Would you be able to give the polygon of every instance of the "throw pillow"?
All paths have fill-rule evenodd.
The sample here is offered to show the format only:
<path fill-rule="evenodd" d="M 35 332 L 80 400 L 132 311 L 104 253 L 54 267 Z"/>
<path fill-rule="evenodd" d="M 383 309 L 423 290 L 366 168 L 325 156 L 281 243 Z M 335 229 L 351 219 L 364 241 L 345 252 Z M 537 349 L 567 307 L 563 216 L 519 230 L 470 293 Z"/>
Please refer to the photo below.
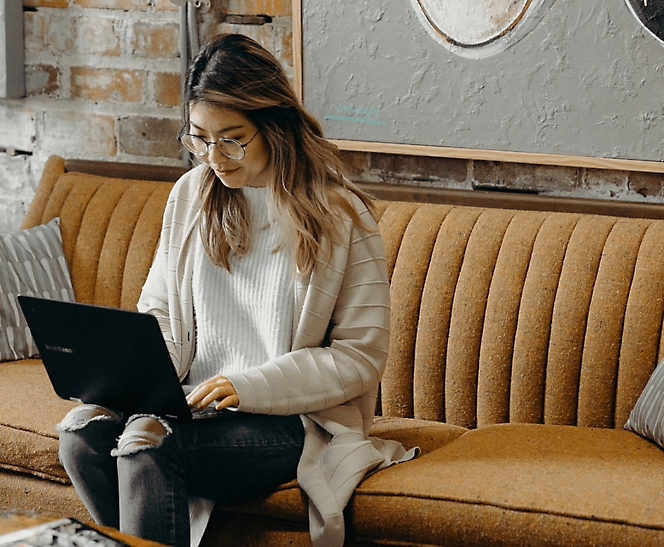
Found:
<path fill-rule="evenodd" d="M 37 356 L 37 350 L 16 297 L 21 294 L 65 301 L 75 301 L 74 293 L 64 254 L 58 217 L 45 224 L 21 231 L 14 234 L 0 235 L 0 361 L 13 360 Z"/>
<path fill-rule="evenodd" d="M 664 360 L 662 360 L 654 371 L 630 414 L 629 418 L 624 427 L 654 442 L 664 449 Z"/>

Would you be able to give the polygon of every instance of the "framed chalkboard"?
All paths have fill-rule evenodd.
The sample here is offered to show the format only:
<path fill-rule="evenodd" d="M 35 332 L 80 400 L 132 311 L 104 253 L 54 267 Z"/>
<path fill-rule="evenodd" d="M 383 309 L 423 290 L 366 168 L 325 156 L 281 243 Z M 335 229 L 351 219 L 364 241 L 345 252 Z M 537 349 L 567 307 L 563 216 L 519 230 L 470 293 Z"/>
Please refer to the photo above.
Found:
<path fill-rule="evenodd" d="M 518 162 L 664 172 L 664 48 L 660 2 L 641 0 L 608 0 L 604 2 L 567 2 L 560 0 L 346 0 L 337 3 L 320 0 L 293 0 L 293 19 L 296 86 L 305 105 L 322 123 L 326 135 L 344 149 Z"/>

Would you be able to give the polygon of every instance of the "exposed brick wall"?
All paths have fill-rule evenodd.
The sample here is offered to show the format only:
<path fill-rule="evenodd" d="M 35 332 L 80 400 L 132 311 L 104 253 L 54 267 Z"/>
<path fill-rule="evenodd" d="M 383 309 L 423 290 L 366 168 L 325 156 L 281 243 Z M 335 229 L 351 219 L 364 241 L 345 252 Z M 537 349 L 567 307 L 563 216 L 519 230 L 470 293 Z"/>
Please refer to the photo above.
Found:
<path fill-rule="evenodd" d="M 630 201 L 644 201 L 664 203 L 664 174 L 573 167 L 470 160 L 345 151 L 341 153 L 353 179 L 374 183 L 405 184 L 419 186 L 452 188 L 523 192 L 550 195 L 603 199 L 616 199 Z"/>
<path fill-rule="evenodd" d="M 17 230 L 33 196 L 45 161 L 51 153 L 66 157 L 177 165 L 181 163 L 181 151 L 176 137 L 181 127 L 180 90 L 179 8 L 169 0 L 24 0 L 24 34 L 26 97 L 18 100 L 0 100 L 0 233 Z M 197 12 L 200 41 L 219 32 L 243 32 L 258 40 L 275 53 L 292 76 L 292 45 L 291 0 L 216 0 L 204 2 Z M 271 23 L 260 26 L 225 24 L 227 14 L 270 16 Z"/>
<path fill-rule="evenodd" d="M 179 82 L 178 21 L 176 6 L 169 2 L 152 2 L 145 0 L 30 0 L 25 4 L 34 11 L 25 11 L 26 99 L 10 103 L 9 108 L 25 108 L 35 111 L 35 128 L 23 128 L 34 133 L 32 152 L 40 162 L 53 153 L 69 157 L 112 159 L 120 161 L 178 161 L 177 147 L 168 146 L 165 141 L 169 137 L 160 131 L 148 132 L 147 138 L 160 141 L 144 158 L 134 152 L 138 147 L 132 139 L 142 137 L 142 133 L 121 133 L 123 121 L 140 116 L 144 125 L 153 120 L 154 129 L 162 129 L 165 120 L 179 120 Z M 154 88 L 158 79 L 177 86 L 169 93 L 178 97 L 166 104 L 157 102 Z M 170 156 L 153 155 L 152 150 L 162 152 L 168 149 Z"/>
<path fill-rule="evenodd" d="M 170 0 L 24 0 L 25 70 L 27 97 L 16 100 L 0 100 L 0 233 L 16 230 L 31 200 L 45 160 L 53 153 L 66 157 L 178 165 L 181 161 L 179 146 L 175 138 L 181 126 L 180 104 L 179 11 Z M 353 177 L 359 180 L 472 189 L 478 187 L 534 191 L 550 194 L 664 202 L 664 175 L 587 169 L 380 154 L 347 152 L 343 153 Z M 242 32 L 256 39 L 276 55 L 292 78 L 292 0 L 204 0 L 197 14 L 201 42 L 219 32 Z M 242 19 L 228 15 L 269 15 L 270 23 L 262 25 L 241 24 Z"/>

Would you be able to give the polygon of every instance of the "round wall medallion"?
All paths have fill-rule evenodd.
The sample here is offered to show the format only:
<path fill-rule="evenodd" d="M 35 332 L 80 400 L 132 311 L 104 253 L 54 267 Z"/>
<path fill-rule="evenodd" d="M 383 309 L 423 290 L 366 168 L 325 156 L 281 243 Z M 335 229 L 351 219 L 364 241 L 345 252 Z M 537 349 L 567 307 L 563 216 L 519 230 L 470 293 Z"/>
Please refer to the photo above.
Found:
<path fill-rule="evenodd" d="M 649 32 L 662 43 L 664 44 L 664 3 L 660 0 L 625 0 L 630 10 L 634 15 Z"/>
<path fill-rule="evenodd" d="M 555 0 L 411 0 L 423 25 L 432 36 L 449 50 L 465 57 L 476 58 L 487 57 L 502 51 L 517 42 L 532 30 Z"/>

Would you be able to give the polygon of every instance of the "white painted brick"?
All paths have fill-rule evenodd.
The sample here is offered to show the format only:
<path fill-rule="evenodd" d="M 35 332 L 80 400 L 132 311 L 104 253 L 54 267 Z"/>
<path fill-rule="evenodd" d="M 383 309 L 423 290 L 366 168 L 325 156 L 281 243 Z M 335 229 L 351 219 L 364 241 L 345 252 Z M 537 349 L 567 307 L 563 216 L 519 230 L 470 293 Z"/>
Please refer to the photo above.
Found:
<path fill-rule="evenodd" d="M 0 195 L 0 234 L 13 233 L 19 230 L 20 226 L 29 206 L 31 200 L 26 198 L 18 199 L 6 198 Z"/>
<path fill-rule="evenodd" d="M 0 196 L 7 197 L 20 197 L 31 196 L 34 191 L 32 185 L 32 180 L 30 172 L 30 165 L 29 156 L 11 156 L 7 154 L 0 154 Z"/>
<path fill-rule="evenodd" d="M 31 172 L 31 156 L 10 156 L 6 154 L 0 154 L 0 233 L 10 233 L 18 230 L 35 192 Z"/>
<path fill-rule="evenodd" d="M 105 55 L 116 57 L 121 54 L 120 36 L 113 19 L 105 19 L 97 17 L 81 17 L 78 23 L 77 36 L 77 50 L 90 55 Z"/>
<path fill-rule="evenodd" d="M 17 108 L 13 106 L 0 105 L 0 149 L 8 149 L 26 151 L 30 152 L 33 151 L 35 136 L 35 131 L 34 112 L 23 108 Z"/>
<path fill-rule="evenodd" d="M 50 111 L 45 113 L 39 132 L 42 151 L 46 151 L 50 154 L 58 154 L 64 157 L 86 157 L 91 155 L 104 156 L 114 156 L 116 152 L 116 146 L 114 126 L 115 122 L 112 117 L 84 111 Z"/>
<path fill-rule="evenodd" d="M 45 40 L 48 50 L 56 55 L 61 54 L 72 55 L 75 51 L 77 35 L 76 22 L 79 19 L 67 10 L 49 10 L 45 18 Z"/>

